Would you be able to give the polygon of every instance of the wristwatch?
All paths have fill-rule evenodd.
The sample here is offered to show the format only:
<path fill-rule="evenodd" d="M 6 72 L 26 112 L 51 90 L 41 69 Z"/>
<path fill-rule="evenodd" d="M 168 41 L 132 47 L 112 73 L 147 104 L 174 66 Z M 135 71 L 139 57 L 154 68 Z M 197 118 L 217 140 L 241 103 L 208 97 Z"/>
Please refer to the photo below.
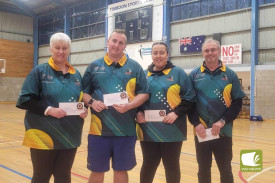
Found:
<path fill-rule="evenodd" d="M 96 100 L 92 98 L 93 99 L 89 99 L 91 100 L 87 103 L 90 105 Z"/>
<path fill-rule="evenodd" d="M 225 124 L 225 120 L 224 119 L 220 119 L 219 121 L 224 124 Z"/>

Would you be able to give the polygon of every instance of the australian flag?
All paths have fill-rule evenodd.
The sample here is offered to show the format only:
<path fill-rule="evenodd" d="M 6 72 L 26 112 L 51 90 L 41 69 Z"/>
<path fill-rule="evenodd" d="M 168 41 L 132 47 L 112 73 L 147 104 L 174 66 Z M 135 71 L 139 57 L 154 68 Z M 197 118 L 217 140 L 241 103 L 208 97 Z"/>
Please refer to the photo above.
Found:
<path fill-rule="evenodd" d="M 201 52 L 201 48 L 203 43 L 204 43 L 205 37 L 205 35 L 203 35 L 199 36 L 187 37 L 179 39 L 180 49 L 180 53 L 186 53 L 197 52 Z"/>

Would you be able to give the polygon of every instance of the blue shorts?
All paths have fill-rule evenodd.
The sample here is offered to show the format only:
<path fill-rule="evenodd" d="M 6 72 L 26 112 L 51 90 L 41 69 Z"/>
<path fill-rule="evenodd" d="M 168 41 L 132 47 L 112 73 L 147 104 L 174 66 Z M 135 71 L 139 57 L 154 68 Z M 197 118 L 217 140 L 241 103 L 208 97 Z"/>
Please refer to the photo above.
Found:
<path fill-rule="evenodd" d="M 104 136 L 88 135 L 88 153 L 87 168 L 94 172 L 105 172 L 109 171 L 110 167 L 110 159 L 112 159 L 112 166 L 113 170 L 118 171 L 126 171 L 130 170 L 135 167 L 136 163 L 135 150 L 136 139 L 137 140 L 136 136 L 128 136 L 124 137 L 118 136 Z"/>

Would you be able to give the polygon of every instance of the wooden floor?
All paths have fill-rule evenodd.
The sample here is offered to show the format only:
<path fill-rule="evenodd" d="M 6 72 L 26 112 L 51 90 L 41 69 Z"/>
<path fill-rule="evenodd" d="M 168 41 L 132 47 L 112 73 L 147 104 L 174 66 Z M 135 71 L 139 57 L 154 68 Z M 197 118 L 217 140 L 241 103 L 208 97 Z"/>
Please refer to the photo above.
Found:
<path fill-rule="evenodd" d="M 268 183 L 275 183 L 275 120 L 266 120 L 262 122 L 251 122 L 245 119 L 239 119 L 234 122 L 233 139 L 233 158 L 232 165 L 235 182 Z M 25 111 L 15 108 L 15 103 L 0 103 L 0 183 L 25 183 L 30 182 L 32 175 L 32 165 L 30 159 L 29 149 L 22 146 L 22 141 L 24 133 L 24 125 L 23 121 Z M 192 126 L 188 124 L 188 140 L 183 143 L 180 161 L 181 165 L 181 182 L 188 183 L 193 183 L 197 182 L 197 166 L 194 143 L 193 136 Z M 72 183 L 86 183 L 90 172 L 86 169 L 87 146 L 87 137 L 89 126 L 90 117 L 86 117 L 83 133 L 82 144 L 78 149 L 72 171 Z M 240 172 L 240 150 L 247 150 L 253 149 L 262 150 L 263 154 L 263 165 L 264 171 L 259 173 L 251 172 L 253 173 Z M 142 156 L 139 142 L 137 142 L 136 149 L 137 165 L 133 170 L 129 172 L 129 183 L 139 183 L 139 172 L 142 162 Z M 154 183 L 165 183 L 165 175 L 163 166 L 161 163 L 155 176 Z M 212 173 L 212 183 L 219 183 L 219 175 L 215 160 L 213 160 Z M 111 171 L 105 174 L 105 183 L 112 183 L 112 173 Z"/>

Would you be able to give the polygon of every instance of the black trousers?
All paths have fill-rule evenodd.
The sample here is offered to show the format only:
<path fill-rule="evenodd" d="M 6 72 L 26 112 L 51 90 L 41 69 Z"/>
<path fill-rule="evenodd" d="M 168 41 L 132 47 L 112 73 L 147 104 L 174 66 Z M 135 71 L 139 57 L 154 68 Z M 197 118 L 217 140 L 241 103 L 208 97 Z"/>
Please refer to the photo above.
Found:
<path fill-rule="evenodd" d="M 198 176 L 198 182 L 201 183 L 211 183 L 211 174 L 212 158 L 212 154 L 213 152 L 220 174 L 220 182 L 223 183 L 232 183 L 234 182 L 233 177 L 231 163 L 233 155 L 232 150 L 232 137 L 221 136 L 219 139 L 217 139 L 209 141 L 199 143 L 197 137 L 195 137 L 196 152 L 198 165 L 199 165 Z"/>
<path fill-rule="evenodd" d="M 34 149 L 30 149 L 31 154 L 31 158 L 33 166 L 33 172 L 32 183 L 49 183 L 49 181 L 52 175 L 54 176 L 54 183 L 71 183 L 71 170 L 74 160 L 77 149 L 77 148 L 72 149 L 56 150 L 46 150 Z"/>
<path fill-rule="evenodd" d="M 179 159 L 182 146 L 182 142 L 146 142 L 142 141 L 140 142 L 141 146 L 143 155 L 143 163 L 141 168 L 140 177 L 140 183 L 152 183 L 158 166 L 159 166 L 161 160 L 163 161 L 164 169 L 165 167 L 166 182 L 169 183 L 180 183 L 180 175 L 181 177 Z"/>

